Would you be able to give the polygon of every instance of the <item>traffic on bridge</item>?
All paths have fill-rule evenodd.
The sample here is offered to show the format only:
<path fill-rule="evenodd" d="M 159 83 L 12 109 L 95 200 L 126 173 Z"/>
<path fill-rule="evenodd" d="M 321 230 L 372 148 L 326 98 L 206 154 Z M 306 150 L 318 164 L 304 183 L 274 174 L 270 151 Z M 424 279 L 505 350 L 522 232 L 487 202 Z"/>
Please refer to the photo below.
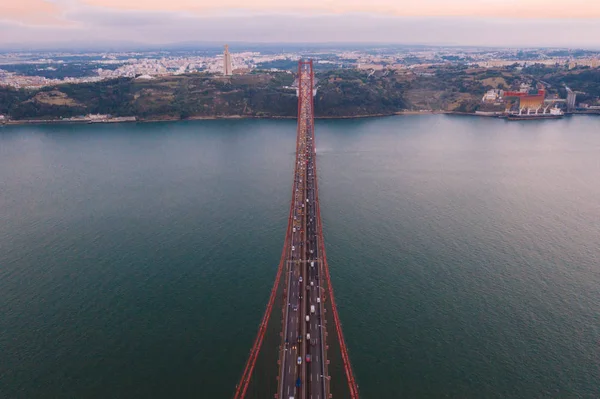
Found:
<path fill-rule="evenodd" d="M 262 344 L 278 290 L 280 279 L 284 281 L 282 310 L 283 318 L 278 362 L 279 370 L 277 378 L 278 383 L 276 399 L 327 399 L 331 398 L 330 377 L 328 371 L 326 315 L 330 311 L 337 336 L 351 399 L 358 399 L 358 390 L 351 367 L 334 298 L 325 252 L 319 204 L 314 127 L 314 77 L 312 61 L 301 61 L 298 68 L 298 117 L 295 166 L 287 233 L 277 275 L 259 331 L 239 384 L 236 388 L 235 399 L 240 399 L 245 397 Z M 327 300 L 329 309 L 325 309 Z"/>
<path fill-rule="evenodd" d="M 288 399 L 303 398 L 324 399 L 329 397 L 325 361 L 323 311 L 321 297 L 320 260 L 316 225 L 317 221 L 315 183 L 313 109 L 313 88 L 312 65 L 308 63 L 301 63 L 299 68 L 298 83 L 299 99 L 297 149 L 293 189 L 292 211 L 293 215 L 291 242 L 287 258 L 286 294 L 287 302 L 284 312 L 283 339 L 280 364 L 279 397 Z"/>

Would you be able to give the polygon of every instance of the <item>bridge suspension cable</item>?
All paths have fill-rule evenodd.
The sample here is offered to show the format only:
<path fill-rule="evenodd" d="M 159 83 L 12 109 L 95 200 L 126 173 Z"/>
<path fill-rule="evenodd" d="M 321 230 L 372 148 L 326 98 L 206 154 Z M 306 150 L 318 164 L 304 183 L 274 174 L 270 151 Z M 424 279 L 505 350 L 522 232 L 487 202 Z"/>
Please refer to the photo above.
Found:
<path fill-rule="evenodd" d="M 340 319 L 335 301 L 332 283 L 324 244 L 323 228 L 320 207 L 318 184 L 318 179 L 315 178 L 316 209 L 318 225 L 318 240 L 327 282 L 327 286 L 330 299 L 331 307 L 341 352 L 344 369 L 346 376 L 351 399 L 358 399 L 359 395 L 358 388 L 351 365 L 347 347 L 343 334 Z M 316 150 L 316 146 L 313 146 L 315 170 L 315 177 L 317 172 Z M 311 133 L 314 143 L 314 124 L 312 124 L 312 129 Z"/>
<path fill-rule="evenodd" d="M 252 376 L 257 359 L 260 352 L 268 324 L 270 319 L 283 271 L 285 266 L 287 251 L 289 247 L 291 238 L 291 227 L 293 224 L 294 190 L 294 184 L 292 184 L 292 194 L 290 204 L 290 209 L 288 219 L 288 224 L 281 256 L 276 275 L 274 284 L 272 288 L 267 306 L 256 337 L 242 375 L 238 384 L 237 383 L 234 399 L 241 399 L 245 398 Z M 296 141 L 296 165 L 298 161 L 300 142 L 300 136 L 298 133 Z"/>
<path fill-rule="evenodd" d="M 248 359 L 245 366 L 243 373 L 238 384 L 237 383 L 234 399 L 241 399 L 245 397 L 254 369 L 264 338 L 268 324 L 270 319 L 280 282 L 282 273 L 284 268 L 287 244 L 290 238 L 290 234 L 287 233 L 284 241 L 284 245 L 279 265 L 277 271 L 274 284 L 272 288 L 267 306 L 256 337 Z M 288 219 L 288 223 L 292 223 L 292 204 L 290 207 L 290 214 Z"/>

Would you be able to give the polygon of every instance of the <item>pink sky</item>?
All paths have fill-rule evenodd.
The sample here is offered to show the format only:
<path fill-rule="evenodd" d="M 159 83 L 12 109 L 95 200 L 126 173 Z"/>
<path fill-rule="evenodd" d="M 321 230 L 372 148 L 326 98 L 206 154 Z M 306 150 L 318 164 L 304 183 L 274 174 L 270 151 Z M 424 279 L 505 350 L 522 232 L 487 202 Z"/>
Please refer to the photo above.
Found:
<path fill-rule="evenodd" d="M 437 37 L 445 41 L 468 44 L 488 43 L 493 46 L 508 43 L 558 45 L 584 42 L 588 45 L 600 47 L 600 0 L 304 0 L 300 2 L 286 0 L 0 0 L 0 43 L 11 43 L 58 40 L 66 41 L 75 38 L 120 40 L 123 36 L 135 41 L 163 43 L 181 40 L 247 40 L 272 41 L 285 36 L 286 30 L 293 30 L 293 23 L 297 23 L 297 28 L 305 21 L 310 21 L 315 28 L 323 29 L 323 41 L 382 41 L 420 42 L 433 40 Z M 226 30 L 202 30 L 200 25 L 209 25 L 217 21 L 236 21 Z M 412 19 L 421 19 L 429 27 L 415 25 L 416 29 L 402 31 L 402 26 Z M 388 23 L 385 33 L 376 18 L 396 18 L 398 26 Z M 258 19 L 274 26 L 271 31 L 255 24 Z M 161 27 L 144 33 L 142 25 L 148 27 L 153 24 Z M 290 22 L 276 27 L 284 18 Z M 409 37 L 411 32 L 415 32 L 415 37 Z M 336 27 L 328 30 L 328 24 Z M 430 36 L 432 30 L 438 35 Z"/>
<path fill-rule="evenodd" d="M 305 0 L 301 2 L 285 0 L 216 0 L 212 1 L 202 0 L 1 0 L 0 5 L 0 19 L 31 24 L 55 23 L 62 18 L 61 14 L 70 9 L 83 6 L 92 6 L 118 10 L 149 11 L 175 11 L 202 14 L 227 11 L 248 10 L 264 13 L 289 12 L 302 14 L 311 13 L 326 14 L 365 13 L 401 16 L 454 16 L 520 18 L 555 18 L 559 19 L 570 18 L 600 18 L 600 0 L 417 0 Z"/>
<path fill-rule="evenodd" d="M 583 18 L 600 17 L 600 1 L 596 0 L 417 0 L 305 0 L 301 1 L 279 0 L 220 0 L 216 1 L 192 0 L 81 0 L 90 5 L 135 10 L 168 10 L 204 12 L 215 10 L 248 9 L 265 12 L 283 11 L 339 13 L 360 12 L 391 14 L 399 16 L 469 16 L 510 17 L 519 16 L 535 18 Z"/>

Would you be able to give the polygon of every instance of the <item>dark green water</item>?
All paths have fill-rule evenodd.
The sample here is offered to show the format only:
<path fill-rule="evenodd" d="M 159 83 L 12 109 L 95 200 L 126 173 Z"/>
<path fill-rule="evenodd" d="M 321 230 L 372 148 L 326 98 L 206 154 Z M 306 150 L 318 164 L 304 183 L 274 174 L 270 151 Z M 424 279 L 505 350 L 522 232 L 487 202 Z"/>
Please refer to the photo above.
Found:
<path fill-rule="evenodd" d="M 208 121 L 160 124 L 22 127 L 0 128 L 0 398 L 231 398 L 266 303 L 279 259 L 289 207 L 295 136 L 294 121 Z M 328 256 L 344 331 L 363 398 L 600 398 L 600 118 L 581 117 L 528 123 L 441 116 L 317 122 L 318 167 Z"/>

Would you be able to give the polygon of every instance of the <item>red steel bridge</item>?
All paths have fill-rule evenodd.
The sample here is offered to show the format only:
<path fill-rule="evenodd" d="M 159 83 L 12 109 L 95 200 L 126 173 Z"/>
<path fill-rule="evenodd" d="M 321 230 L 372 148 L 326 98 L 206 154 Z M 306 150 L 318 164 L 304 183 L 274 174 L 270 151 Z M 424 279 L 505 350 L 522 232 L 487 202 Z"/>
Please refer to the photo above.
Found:
<path fill-rule="evenodd" d="M 295 169 L 287 231 L 281 258 L 275 280 L 261 324 L 242 375 L 235 392 L 235 399 L 245 398 L 248 390 L 276 300 L 278 296 L 280 283 L 283 277 L 281 341 L 278 354 L 277 399 L 330 399 L 332 379 L 329 374 L 328 337 L 326 317 L 332 320 L 339 346 L 344 373 L 351 399 L 359 399 L 358 389 L 351 366 L 334 297 L 325 251 L 319 201 L 314 130 L 314 83 L 313 62 L 300 60 L 298 67 L 298 116 Z M 334 385 L 343 382 L 333 381 Z"/>

